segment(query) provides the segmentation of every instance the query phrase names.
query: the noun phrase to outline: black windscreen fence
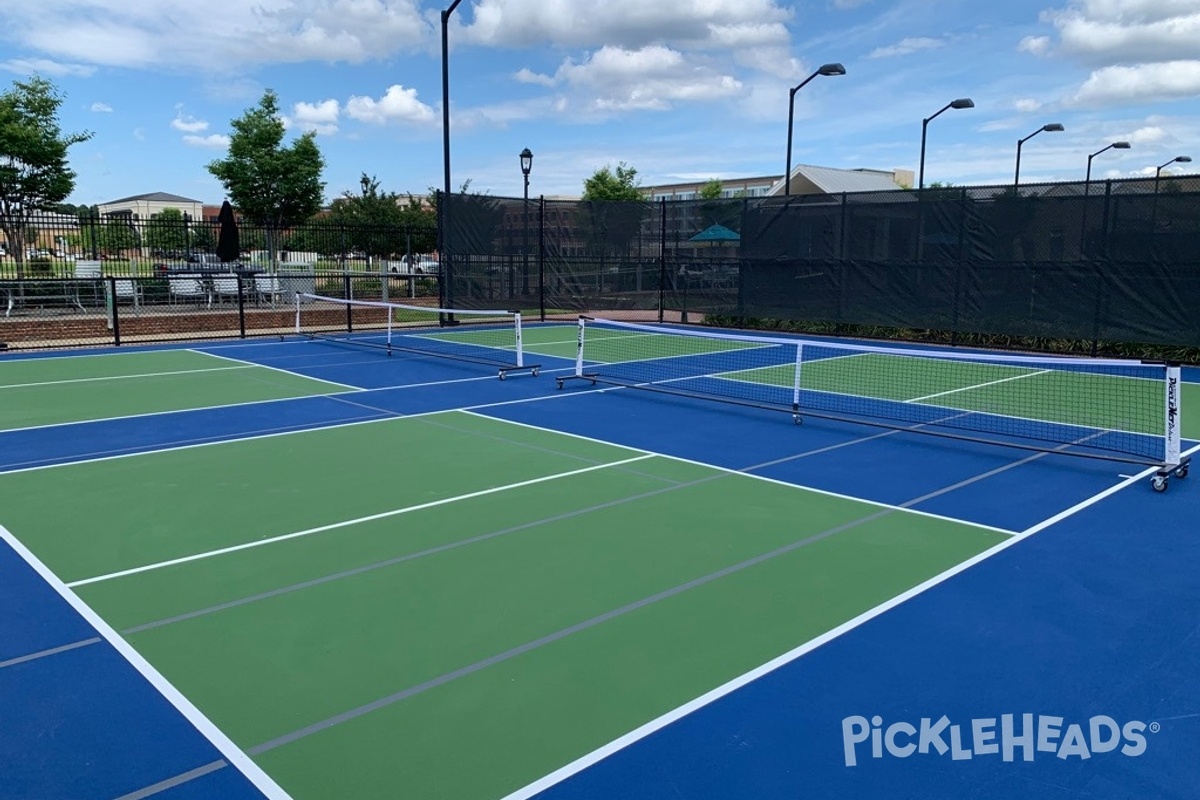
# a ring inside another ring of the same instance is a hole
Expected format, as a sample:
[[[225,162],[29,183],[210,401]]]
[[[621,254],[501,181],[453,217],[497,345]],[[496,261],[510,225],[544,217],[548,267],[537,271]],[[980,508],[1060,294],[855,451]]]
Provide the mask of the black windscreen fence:
[[[454,195],[445,206],[443,252],[445,303],[459,307],[512,307],[552,317],[589,313],[631,319],[701,322],[706,315],[866,325],[970,333],[1200,346],[1200,177],[1171,178],[997,187],[940,188],[851,194],[618,203]]]

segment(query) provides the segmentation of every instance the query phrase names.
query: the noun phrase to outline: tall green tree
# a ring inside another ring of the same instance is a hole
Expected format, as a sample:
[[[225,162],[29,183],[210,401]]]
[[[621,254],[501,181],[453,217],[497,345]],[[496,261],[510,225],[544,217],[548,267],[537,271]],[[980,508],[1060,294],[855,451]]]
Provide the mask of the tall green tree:
[[[68,165],[67,155],[70,147],[92,138],[91,132],[63,134],[58,117],[63,98],[51,82],[36,76],[27,81],[14,81],[11,89],[0,94],[0,227],[9,243],[17,244],[26,240],[25,231],[33,214],[62,202],[74,189],[76,174]],[[14,249],[18,278],[24,277],[24,248],[18,245]]]
[[[208,169],[224,186],[232,203],[245,219],[265,229],[272,265],[276,260],[278,234],[290,227],[308,221],[321,207],[325,185],[321,178],[325,162],[311,131],[300,136],[289,146],[284,146],[285,127],[279,111],[278,96],[267,89],[256,107],[249,109],[240,117],[231,121],[232,132],[227,158],[210,162]]]
[[[644,200],[637,177],[637,170],[621,161],[614,171],[610,166],[606,165],[584,181],[584,191],[581,200],[606,202],[613,201],[624,201],[635,202]]]
[[[385,257],[405,252],[406,246],[403,227],[402,198],[398,193],[382,191],[377,178],[363,173],[360,178],[359,193],[347,191],[332,204],[330,216],[333,222],[343,228],[347,249],[364,253],[370,258]]]
[[[607,255],[627,256],[631,244],[639,235],[642,222],[649,210],[638,181],[636,169],[621,161],[615,170],[606,165],[584,181],[580,220],[584,233],[592,248],[603,261]]]
[[[717,200],[721,198],[723,190],[723,185],[721,181],[714,178],[703,184],[699,189],[697,195],[700,200]]]
[[[183,251],[187,249],[188,245],[189,234],[183,212],[178,208],[169,207],[151,216],[144,233],[145,245],[155,251]]]

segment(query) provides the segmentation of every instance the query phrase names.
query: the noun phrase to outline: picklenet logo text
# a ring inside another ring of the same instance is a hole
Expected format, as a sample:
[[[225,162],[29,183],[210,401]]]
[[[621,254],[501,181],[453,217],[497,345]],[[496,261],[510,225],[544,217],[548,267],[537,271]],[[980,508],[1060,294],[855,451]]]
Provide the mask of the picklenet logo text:
[[[1134,720],[1121,724],[1107,715],[1092,716],[1086,723],[1065,724],[1064,717],[1026,713],[1021,715],[1005,714],[999,717],[973,719],[964,725],[954,724],[946,715],[936,719],[922,717],[916,725],[902,720],[885,725],[881,717],[848,716],[842,720],[842,735],[846,767],[854,767],[869,748],[871,758],[882,759],[886,754],[898,758],[907,758],[915,754],[949,755],[954,760],[969,760],[976,756],[1000,755],[1003,761],[1011,762],[1018,758],[1031,763],[1039,753],[1052,754],[1060,759],[1089,759],[1093,755],[1118,751],[1129,758],[1142,755],[1147,749],[1146,731],[1155,732],[1158,726]]]

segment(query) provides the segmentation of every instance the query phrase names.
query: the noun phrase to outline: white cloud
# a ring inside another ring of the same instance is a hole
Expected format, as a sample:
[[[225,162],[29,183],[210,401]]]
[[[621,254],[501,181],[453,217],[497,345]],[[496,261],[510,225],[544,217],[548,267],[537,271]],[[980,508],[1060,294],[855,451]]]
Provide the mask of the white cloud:
[[[655,43],[689,44],[696,46],[723,47],[722,41],[732,36],[754,44],[776,44],[784,23],[790,19],[791,11],[774,0],[677,0],[667,3],[638,0],[609,0],[604,3],[584,3],[577,0],[480,0],[474,8],[474,18],[464,29],[468,39],[483,44],[507,46],[527,46],[546,43],[558,46],[592,47],[607,46],[635,49]]]
[[[432,30],[430,21],[421,14],[421,0],[260,0],[251,4],[241,0],[208,0],[204,3],[134,2],[127,0],[51,0],[39,3],[13,4],[4,11],[10,31],[15,31],[23,45],[59,60],[95,65],[180,70],[199,67],[208,72],[233,72],[245,65],[300,62],[312,60],[358,63],[425,46]]]
[[[199,133],[207,129],[209,125],[208,121],[197,120],[191,117],[185,119],[181,116],[176,116],[170,123],[171,127],[179,131],[192,134]]]
[[[1039,110],[1043,104],[1038,100],[1030,98],[1020,98],[1013,103],[1016,110],[1023,113],[1027,113]]]
[[[1167,131],[1160,127],[1156,126],[1148,126],[1136,130],[1125,138],[1132,144],[1154,144],[1165,140],[1169,138]]]
[[[226,148],[230,145],[230,140],[229,136],[220,134],[212,134],[205,136],[200,136],[192,134],[182,136],[182,140],[185,144],[196,147],[217,149]]]
[[[68,63],[42,58],[20,58],[6,60],[0,63],[0,68],[7,71],[23,75],[39,74],[44,76],[63,77],[88,77],[95,73],[95,67],[73,63]]]
[[[353,96],[346,102],[345,109],[347,115],[356,120],[377,124],[396,122],[411,124],[428,124],[435,120],[434,110],[428,105],[421,102],[417,97],[417,90],[399,85],[392,85],[379,100],[364,96]]]
[[[1021,40],[1018,46],[1018,51],[1027,52],[1036,56],[1044,56],[1050,51],[1051,45],[1051,39],[1047,36],[1027,36]]]
[[[102,102],[94,102],[89,106],[90,111],[97,113],[113,113],[113,108],[107,104]]]
[[[1179,99],[1200,95],[1200,60],[1105,67],[1094,71],[1075,94],[1072,100],[1075,104],[1092,106]]]
[[[869,54],[867,58],[885,58],[908,55],[915,53],[939,48],[944,45],[944,41],[928,37],[912,37],[901,40],[898,44],[877,48]]]
[[[1044,16],[1057,28],[1060,40],[1060,51],[1095,65],[1188,59],[1200,57],[1200,7],[1192,0],[1082,0],[1062,10],[1046,12]]]
[[[317,103],[298,102],[294,104],[292,116],[286,120],[289,127],[296,127],[305,131],[313,131],[322,135],[331,135],[337,132],[340,109],[340,103],[335,99],[328,99]]]
[[[521,68],[513,76],[519,83],[532,84],[547,86],[553,86],[556,80],[551,76],[533,72],[527,68]]]
[[[605,46],[578,63],[568,59],[558,70],[555,78],[588,95],[590,109],[603,111],[637,109],[662,110],[671,107],[672,101],[704,101],[737,94],[742,85],[738,80],[702,64],[691,62],[680,52],[663,46],[656,45],[634,50]]]

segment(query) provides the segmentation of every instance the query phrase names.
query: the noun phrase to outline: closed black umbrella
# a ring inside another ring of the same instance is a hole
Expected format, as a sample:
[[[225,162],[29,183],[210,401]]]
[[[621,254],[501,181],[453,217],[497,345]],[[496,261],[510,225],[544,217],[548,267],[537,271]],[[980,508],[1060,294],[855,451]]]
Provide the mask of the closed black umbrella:
[[[216,250],[216,254],[222,262],[227,263],[239,260],[240,256],[240,236],[233,209],[230,202],[224,201],[218,216],[219,228],[219,236]]]

